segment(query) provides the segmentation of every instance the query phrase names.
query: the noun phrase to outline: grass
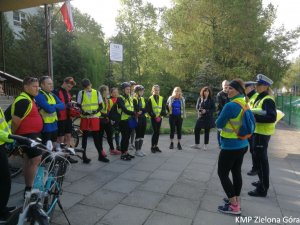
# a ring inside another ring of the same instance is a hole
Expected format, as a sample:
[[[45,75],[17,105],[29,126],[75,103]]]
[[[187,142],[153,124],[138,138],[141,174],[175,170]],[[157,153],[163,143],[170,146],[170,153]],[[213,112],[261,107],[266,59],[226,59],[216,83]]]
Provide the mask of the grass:
[[[192,109],[187,109],[186,116],[183,121],[182,132],[184,134],[193,134],[193,133],[197,118],[197,113],[194,108],[190,108]],[[168,134],[170,133],[169,118],[163,118],[161,129],[161,134]],[[151,134],[152,132],[151,122],[150,119],[148,119],[147,124],[146,134]]]

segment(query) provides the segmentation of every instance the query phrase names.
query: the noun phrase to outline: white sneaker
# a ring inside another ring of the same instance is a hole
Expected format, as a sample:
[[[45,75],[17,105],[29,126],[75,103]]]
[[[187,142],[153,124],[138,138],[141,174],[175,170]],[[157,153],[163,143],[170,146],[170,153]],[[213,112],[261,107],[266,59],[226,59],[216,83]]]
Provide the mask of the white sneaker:
[[[206,143],[203,147],[203,150],[206,151],[207,149],[207,147]]]
[[[136,150],[135,155],[139,157],[143,157],[144,155],[140,150],[138,151],[137,152]]]
[[[191,148],[196,149],[201,149],[199,145],[200,144],[194,144],[190,146]]]
[[[128,150],[134,150],[135,149],[133,145],[134,144],[129,144]]]
[[[146,156],[148,155],[141,150],[138,150],[144,155],[142,156]]]

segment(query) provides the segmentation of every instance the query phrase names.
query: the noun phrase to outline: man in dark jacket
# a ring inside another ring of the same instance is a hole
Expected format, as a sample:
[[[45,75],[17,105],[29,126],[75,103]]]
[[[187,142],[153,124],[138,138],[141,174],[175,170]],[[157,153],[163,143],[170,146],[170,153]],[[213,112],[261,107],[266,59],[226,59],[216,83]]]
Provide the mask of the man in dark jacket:
[[[224,106],[229,100],[227,92],[229,84],[229,82],[228,80],[224,80],[222,83],[222,91],[219,92],[216,97],[217,109],[216,111],[218,116],[219,116]],[[218,141],[219,146],[221,146],[220,139],[220,131],[217,131],[217,135]]]

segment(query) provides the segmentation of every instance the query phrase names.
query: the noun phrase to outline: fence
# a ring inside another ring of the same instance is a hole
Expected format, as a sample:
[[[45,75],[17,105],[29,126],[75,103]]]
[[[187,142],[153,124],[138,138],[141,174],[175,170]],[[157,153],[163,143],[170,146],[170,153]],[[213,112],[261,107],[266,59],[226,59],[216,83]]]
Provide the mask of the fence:
[[[290,125],[291,125],[297,128],[298,129],[300,129],[300,96],[284,95],[278,95],[277,97],[276,95],[276,100],[277,108],[284,112],[285,114],[284,118],[282,119],[285,121]]]

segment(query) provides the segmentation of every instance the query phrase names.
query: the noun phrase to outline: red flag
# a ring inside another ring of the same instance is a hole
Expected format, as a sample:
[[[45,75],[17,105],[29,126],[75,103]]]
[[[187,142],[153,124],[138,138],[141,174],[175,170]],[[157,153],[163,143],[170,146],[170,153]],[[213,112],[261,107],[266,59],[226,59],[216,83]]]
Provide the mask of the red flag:
[[[73,19],[71,7],[70,2],[71,1],[67,0],[62,6],[60,10],[62,14],[64,21],[65,25],[66,23],[67,31],[70,32],[73,30]]]

